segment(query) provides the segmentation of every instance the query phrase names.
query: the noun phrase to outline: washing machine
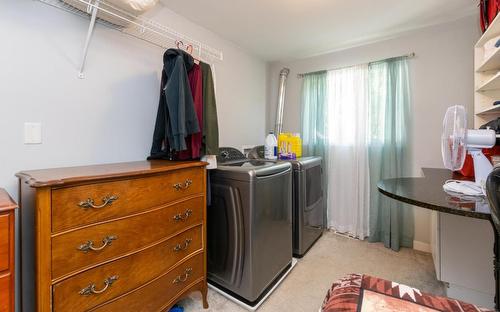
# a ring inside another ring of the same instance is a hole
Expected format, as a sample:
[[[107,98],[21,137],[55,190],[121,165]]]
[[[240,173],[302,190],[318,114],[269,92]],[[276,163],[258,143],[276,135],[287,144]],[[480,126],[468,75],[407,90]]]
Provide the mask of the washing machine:
[[[323,182],[322,157],[303,157],[293,160],[279,160],[275,162],[279,163],[286,162],[292,164],[292,177],[293,185],[292,189],[293,203],[293,253],[295,257],[300,258],[304,256],[307,252],[321,236],[325,227],[326,203],[326,198],[323,186]],[[248,155],[248,159],[264,159],[264,146],[256,146]]]
[[[258,306],[290,269],[292,265],[292,171],[291,163],[280,163],[258,160],[249,160],[238,150],[231,148],[221,148],[217,168],[209,171],[210,197],[210,205],[207,210],[208,221],[207,228],[207,245],[208,249],[207,264],[209,285],[250,307]]]

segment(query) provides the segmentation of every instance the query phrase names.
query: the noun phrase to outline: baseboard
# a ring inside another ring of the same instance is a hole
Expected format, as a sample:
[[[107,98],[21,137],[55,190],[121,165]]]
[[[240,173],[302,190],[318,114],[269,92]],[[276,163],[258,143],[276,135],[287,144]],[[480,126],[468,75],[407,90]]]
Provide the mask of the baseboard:
[[[413,249],[416,250],[427,253],[431,253],[432,252],[431,245],[428,243],[426,243],[419,241],[414,240],[413,243]]]
[[[331,232],[336,235],[346,238],[354,240],[359,240],[359,238],[355,237],[348,233],[340,232],[331,228],[330,228],[326,230],[330,232]]]
[[[419,251],[427,253],[432,253],[431,244],[418,241],[414,240],[413,243],[413,249]],[[335,234],[346,238],[353,239],[357,240],[358,238],[353,237],[353,236],[346,233],[339,232],[331,228],[327,230]]]

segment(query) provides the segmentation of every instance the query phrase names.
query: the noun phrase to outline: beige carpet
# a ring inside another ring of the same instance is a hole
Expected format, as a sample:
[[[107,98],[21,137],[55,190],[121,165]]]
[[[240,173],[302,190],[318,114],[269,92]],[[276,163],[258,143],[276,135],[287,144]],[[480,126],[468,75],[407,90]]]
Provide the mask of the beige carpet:
[[[440,295],[444,295],[444,285],[435,279],[435,273],[431,255],[409,249],[403,249],[398,253],[385,248],[379,243],[375,244],[351,239],[327,232],[298,263],[287,278],[264,303],[258,311],[316,312],[320,307],[326,292],[334,280],[350,273],[364,273],[402,283],[421,289],[422,291]],[[202,311],[211,312],[237,312],[246,310],[209,289],[208,301],[210,306],[208,310],[202,309],[200,295],[197,293],[179,303],[184,307],[186,312]]]

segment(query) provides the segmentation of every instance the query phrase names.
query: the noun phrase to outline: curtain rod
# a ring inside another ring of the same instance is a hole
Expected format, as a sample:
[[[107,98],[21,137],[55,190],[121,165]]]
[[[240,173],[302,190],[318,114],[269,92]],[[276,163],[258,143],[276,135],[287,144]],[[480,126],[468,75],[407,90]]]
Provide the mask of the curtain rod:
[[[398,56],[386,58],[374,61],[368,62],[371,63],[372,63],[386,60],[401,57],[412,58],[416,56],[417,55],[413,52],[410,53]],[[301,73],[297,74],[297,78],[303,78],[305,75],[320,72],[324,71],[326,70],[320,70],[318,71],[311,72],[305,73]],[[351,65],[349,66],[345,66],[336,68],[328,69],[326,71],[331,70],[333,70],[355,66],[356,65]]]

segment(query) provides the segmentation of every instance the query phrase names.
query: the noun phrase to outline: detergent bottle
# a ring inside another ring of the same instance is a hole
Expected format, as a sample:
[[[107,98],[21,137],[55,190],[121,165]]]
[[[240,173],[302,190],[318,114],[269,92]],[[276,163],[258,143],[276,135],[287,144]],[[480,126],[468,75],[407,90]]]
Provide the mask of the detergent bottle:
[[[264,153],[264,157],[267,159],[272,160],[276,160],[277,158],[277,140],[275,136],[273,131],[271,130],[267,136],[265,140]]]
[[[298,158],[302,157],[302,141],[299,133],[295,133],[292,138],[292,153],[294,153],[297,159]]]
[[[278,140],[278,153],[279,159],[286,159],[286,158],[288,154],[288,134],[286,133],[280,133]]]

